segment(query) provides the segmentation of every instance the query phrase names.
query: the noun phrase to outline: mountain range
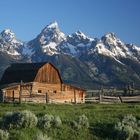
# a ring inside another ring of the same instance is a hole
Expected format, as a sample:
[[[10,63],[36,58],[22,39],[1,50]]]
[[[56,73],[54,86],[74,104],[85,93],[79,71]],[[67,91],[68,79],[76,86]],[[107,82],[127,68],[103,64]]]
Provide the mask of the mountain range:
[[[82,32],[78,31],[70,35],[65,35],[60,29],[57,22],[52,22],[43,29],[33,40],[26,42],[20,41],[22,40],[17,39],[15,33],[10,30],[11,29],[6,29],[0,33],[0,78],[5,70],[11,63],[36,62],[40,62],[49,61],[53,63],[59,70],[62,76],[63,81],[81,87],[90,89],[95,88],[102,86],[116,86],[121,87],[133,83],[138,87],[140,83],[140,48],[133,44],[129,44],[125,43],[118,38],[114,33],[107,33],[100,38],[93,38],[89,37]]]

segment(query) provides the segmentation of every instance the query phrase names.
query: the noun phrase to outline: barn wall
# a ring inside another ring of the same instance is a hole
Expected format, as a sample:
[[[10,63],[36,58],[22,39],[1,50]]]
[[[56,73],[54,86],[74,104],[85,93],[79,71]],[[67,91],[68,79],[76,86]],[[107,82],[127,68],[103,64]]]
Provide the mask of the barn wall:
[[[80,103],[84,102],[85,92],[83,90],[75,88],[71,86],[63,84],[64,85],[58,84],[47,84],[39,83],[35,82],[33,85],[32,91],[33,89],[33,94],[37,94],[40,95],[38,94],[42,95],[40,94],[46,95],[47,92],[48,97],[50,102],[75,102]]]
[[[49,63],[46,64],[42,67],[40,68],[34,80],[34,82],[48,83],[55,84],[61,83],[61,78],[57,70]]]
[[[5,97],[6,101],[13,101],[13,96],[15,99],[19,99],[19,86],[17,85],[18,86],[13,86],[6,88],[2,90]]]
[[[46,96],[47,94],[47,99],[49,103],[57,103],[55,102],[62,103],[82,103],[84,102],[85,92],[83,90],[76,88],[75,87],[64,84],[50,84],[34,82],[35,83],[30,84],[26,84],[22,85],[22,101],[26,101],[41,102],[45,103],[46,101]],[[6,97],[11,97],[12,100],[13,94],[14,91],[14,98],[19,98],[20,89],[20,85],[16,85],[18,86],[10,87],[5,89],[5,93]]]

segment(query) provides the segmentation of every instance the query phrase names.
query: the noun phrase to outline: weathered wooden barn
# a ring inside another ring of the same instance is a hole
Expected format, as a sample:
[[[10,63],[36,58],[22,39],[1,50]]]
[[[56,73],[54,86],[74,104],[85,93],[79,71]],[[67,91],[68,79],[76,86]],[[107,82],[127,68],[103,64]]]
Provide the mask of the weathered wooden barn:
[[[1,88],[3,100],[8,101],[18,101],[35,102],[60,103],[84,103],[85,94],[85,90],[84,90],[80,88],[76,87],[63,83],[60,74],[58,70],[53,64],[49,63],[16,63],[18,64],[13,64],[5,70],[5,71],[1,80],[0,85],[1,83]]]

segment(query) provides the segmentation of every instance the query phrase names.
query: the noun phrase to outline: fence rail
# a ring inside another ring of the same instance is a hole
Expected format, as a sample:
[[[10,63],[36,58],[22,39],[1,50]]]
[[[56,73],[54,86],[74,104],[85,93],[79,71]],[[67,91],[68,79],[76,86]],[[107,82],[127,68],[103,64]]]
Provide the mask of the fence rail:
[[[22,102],[20,101],[27,102],[42,102],[46,103],[47,102],[47,98],[46,95],[36,95],[32,94],[34,95],[29,96],[31,95],[22,95],[18,97],[14,97],[8,96],[1,97],[1,99],[2,97],[1,102]]]
[[[85,102],[88,103],[140,103],[140,95],[132,96],[116,96],[118,97],[114,96],[109,96],[102,95],[98,96],[90,97],[85,98]]]

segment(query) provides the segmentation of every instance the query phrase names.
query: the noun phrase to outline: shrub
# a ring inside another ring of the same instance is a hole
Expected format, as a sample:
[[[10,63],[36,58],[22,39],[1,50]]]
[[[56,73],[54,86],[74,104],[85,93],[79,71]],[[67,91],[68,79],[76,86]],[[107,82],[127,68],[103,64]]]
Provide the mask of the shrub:
[[[135,127],[137,124],[137,119],[131,114],[129,115],[124,116],[123,120],[122,118],[122,123],[125,125],[129,125],[133,127]]]
[[[115,128],[117,135],[118,138],[124,140],[140,139],[140,127],[138,126],[138,122],[136,118],[134,116],[130,115],[127,115],[115,125]]]
[[[34,136],[33,140],[51,140],[47,135],[43,135],[40,131],[40,133],[38,133]]]
[[[38,127],[42,129],[48,129],[52,127],[57,128],[59,128],[61,126],[62,122],[59,116],[53,117],[55,116],[51,115],[45,114],[45,115],[39,118],[38,123]]]
[[[140,120],[138,120],[138,127],[140,127]]]
[[[46,114],[45,115],[39,118],[38,123],[38,127],[42,129],[47,129],[51,127],[52,125],[53,119],[54,121],[54,116]]]
[[[26,111],[18,112],[10,112],[5,114],[2,119],[3,121],[3,127],[7,129],[8,129],[15,128],[13,129],[20,128],[32,128],[36,126],[37,122],[37,117],[32,112],[25,110]]]
[[[89,126],[88,118],[83,114],[84,115],[79,116],[77,120],[78,121],[72,121],[71,124],[74,129],[88,128]]]
[[[57,117],[54,117],[53,122],[52,120],[53,125],[55,128],[59,128],[62,124],[62,122],[59,116],[55,116]]]
[[[78,124],[82,126],[83,127],[88,128],[89,126],[88,118],[83,114],[84,115],[79,116],[78,120]]]
[[[2,127],[3,121],[1,116],[0,119],[0,129]]]
[[[24,111],[21,112],[21,113],[18,121],[22,128],[32,128],[36,126],[38,121],[37,117],[35,116],[36,115],[31,112],[26,110]]]
[[[80,126],[77,121],[73,121],[71,122],[72,128],[80,130],[79,129],[81,128],[81,124]]]
[[[15,120],[17,119],[15,119],[17,115],[18,117],[18,113],[8,112],[2,117],[3,125],[3,127],[7,129],[13,128],[15,124]]]
[[[9,138],[9,133],[1,129],[0,130],[0,140],[8,140]]]

